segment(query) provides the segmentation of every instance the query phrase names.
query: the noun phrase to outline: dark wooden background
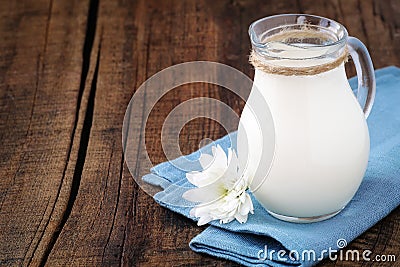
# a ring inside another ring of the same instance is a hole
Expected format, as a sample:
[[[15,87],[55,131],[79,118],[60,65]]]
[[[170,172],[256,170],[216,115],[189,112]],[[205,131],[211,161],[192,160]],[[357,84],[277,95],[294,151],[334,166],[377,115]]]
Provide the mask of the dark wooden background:
[[[231,262],[192,252],[188,246],[189,240],[202,231],[194,222],[160,207],[136,185],[124,162],[121,141],[121,128],[126,107],[135,90],[150,76],[171,65],[191,60],[208,60],[229,64],[252,77],[253,71],[247,60],[250,47],[247,29],[251,22],[262,17],[279,13],[311,13],[332,18],[344,24],[352,35],[362,40],[369,49],[376,68],[400,64],[400,0],[391,0],[267,1],[221,0],[176,1],[80,0],[56,1],[50,0],[22,1],[0,0],[0,266],[28,265],[69,266],[75,265],[186,266],[234,266]],[[211,97],[224,101],[239,113],[245,103],[222,88],[205,84],[195,84],[177,88],[164,96],[146,123],[146,142],[151,160],[156,163],[166,160],[160,145],[161,124],[170,110],[181,102],[197,96]],[[350,249],[368,249],[377,254],[396,254],[399,259],[400,243],[400,209],[398,208],[388,216],[350,244]],[[180,136],[182,152],[188,153],[197,149],[199,140],[207,137],[215,139],[224,135],[225,131],[220,125],[208,119],[197,119],[184,126]],[[370,266],[366,263],[324,261],[321,266]],[[141,151],[137,151],[139,161],[133,175],[138,177],[148,171],[140,166]],[[354,74],[353,68],[348,68],[349,74]],[[392,262],[380,266],[394,266]]]

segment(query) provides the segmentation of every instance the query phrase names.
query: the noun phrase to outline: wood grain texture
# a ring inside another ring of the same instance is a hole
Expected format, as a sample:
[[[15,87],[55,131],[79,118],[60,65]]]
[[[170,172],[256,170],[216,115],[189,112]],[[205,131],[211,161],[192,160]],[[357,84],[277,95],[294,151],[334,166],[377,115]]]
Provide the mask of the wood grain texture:
[[[202,0],[190,1],[169,0],[165,1],[148,0],[28,1],[0,1],[0,33],[4,40],[0,44],[0,139],[3,146],[0,152],[0,266],[78,265],[95,266],[239,266],[231,262],[192,252],[188,246],[189,241],[203,229],[190,220],[158,206],[153,199],[141,190],[132,177],[139,178],[149,170],[145,162],[146,152],[154,164],[167,160],[160,143],[162,125],[170,111],[184,101],[197,97],[215,98],[227,104],[239,115],[245,102],[225,89],[214,85],[199,83],[178,87],[164,95],[156,105],[145,124],[141,113],[135,114],[133,120],[147,135],[134,138],[145,138],[147,152],[139,148],[133,151],[137,164],[131,175],[124,162],[121,140],[121,131],[125,110],[134,92],[145,80],[164,68],[183,62],[198,60],[216,61],[230,65],[252,77],[253,71],[247,60],[250,47],[247,31],[248,25],[258,18],[280,13],[312,13],[338,20],[346,26],[350,34],[357,37],[367,45],[376,68],[400,64],[400,5],[397,0],[377,1],[345,0],[313,1],[309,0],[287,1]],[[375,254],[394,254],[400,257],[400,209],[399,208],[351,243],[347,249],[369,249]],[[179,137],[180,148],[184,154],[196,150],[200,141],[205,138],[217,139],[230,131],[209,119],[196,119],[184,126]],[[333,262],[325,260],[319,266],[396,266],[392,263]],[[140,105],[150,104],[148,100],[159,92],[148,90]],[[354,68],[348,67],[348,74],[355,75]],[[243,88],[243,93],[248,94],[250,88]]]
[[[40,263],[65,211],[69,195],[71,180],[66,174],[66,168],[70,162],[72,141],[80,131],[75,131],[76,125],[77,100],[80,90],[81,58],[87,9],[87,3],[80,1],[66,3],[47,1],[24,2],[20,1],[3,1],[1,5],[1,32],[2,36],[1,49],[1,141],[2,145],[0,174],[1,178],[0,191],[0,265],[36,265]]]

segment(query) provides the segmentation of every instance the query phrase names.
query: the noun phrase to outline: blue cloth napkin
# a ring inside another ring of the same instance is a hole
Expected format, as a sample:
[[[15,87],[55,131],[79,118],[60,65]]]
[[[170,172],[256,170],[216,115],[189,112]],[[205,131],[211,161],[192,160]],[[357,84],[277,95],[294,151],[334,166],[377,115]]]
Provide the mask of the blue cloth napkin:
[[[250,215],[247,223],[241,224],[236,221],[226,224],[221,224],[217,221],[213,221],[209,227],[190,242],[191,250],[234,261],[247,266],[311,266],[329,255],[329,251],[333,252],[341,248],[361,234],[388,214],[400,204],[400,73],[400,69],[392,66],[376,71],[377,85],[377,92],[374,106],[368,120],[371,142],[371,149],[368,167],[363,181],[356,195],[343,211],[336,216],[328,220],[310,224],[298,224],[281,221],[270,216],[253,197],[254,215]],[[200,154],[209,151],[211,145],[216,144],[211,144],[187,156],[159,164],[151,169],[151,174],[145,175],[142,179],[151,184],[161,186],[164,190],[154,195],[154,199],[161,205],[190,218],[189,211],[193,205],[181,198],[182,194],[190,185],[185,176],[185,171],[199,168],[198,162],[192,160],[198,159]],[[232,133],[214,142],[225,149],[235,144],[236,133]],[[357,78],[351,78],[350,83],[353,89],[357,87]],[[181,170],[185,165],[187,170]]]

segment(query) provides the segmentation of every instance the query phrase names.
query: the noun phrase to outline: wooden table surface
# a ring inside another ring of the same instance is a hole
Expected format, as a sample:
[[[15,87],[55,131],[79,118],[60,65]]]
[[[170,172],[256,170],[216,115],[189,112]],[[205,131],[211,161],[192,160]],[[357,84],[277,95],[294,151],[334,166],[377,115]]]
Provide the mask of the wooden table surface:
[[[149,77],[159,71],[174,64],[196,60],[216,61],[230,65],[253,78],[253,69],[248,63],[250,45],[247,30],[250,23],[258,18],[279,13],[311,13],[335,19],[346,26],[350,34],[362,40],[369,49],[376,69],[390,65],[400,66],[400,1],[392,0],[268,1],[221,0],[176,1],[82,0],[55,1],[51,0],[22,1],[2,0],[0,6],[0,142],[0,266],[39,265],[57,266],[64,265],[194,266],[237,266],[231,262],[192,252],[187,245],[189,241],[204,229],[188,219],[158,206],[135,182],[124,161],[121,140],[121,131],[125,110],[136,89]],[[156,106],[145,124],[147,151],[153,164],[166,160],[160,144],[161,125],[170,111],[181,102],[199,96],[216,98],[226,103],[239,114],[245,103],[222,88],[200,83],[178,87],[165,95]],[[400,208],[398,208],[350,244],[349,249],[368,249],[377,254],[394,254],[400,257]],[[183,128],[179,137],[182,153],[188,153],[197,149],[199,141],[207,137],[213,139],[223,136],[226,132],[219,124],[208,119],[199,118],[192,121]],[[138,150],[133,177],[139,177],[149,170],[140,164],[144,151]],[[364,262],[337,262],[323,261],[320,266],[370,266]],[[394,263],[381,263],[380,266],[394,266]],[[349,66],[348,73],[354,75],[354,69]]]

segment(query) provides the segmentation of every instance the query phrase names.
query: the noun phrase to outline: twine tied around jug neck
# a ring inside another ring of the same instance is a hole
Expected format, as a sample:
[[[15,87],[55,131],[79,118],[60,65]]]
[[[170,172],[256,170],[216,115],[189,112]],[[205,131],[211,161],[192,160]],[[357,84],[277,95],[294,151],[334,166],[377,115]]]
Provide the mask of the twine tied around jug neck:
[[[348,62],[349,55],[347,47],[344,47],[340,55],[330,61],[329,62],[317,65],[296,67],[276,65],[272,64],[276,58],[260,55],[253,49],[249,57],[249,61],[255,68],[267,73],[288,76],[307,76],[319,74],[336,68],[342,64]],[[267,38],[265,42],[272,42],[291,43],[287,40],[294,40],[298,43],[300,43],[304,40],[311,39],[317,39],[323,42],[328,40],[332,40],[332,37],[325,33],[319,31],[311,30],[307,28],[302,28],[304,29],[294,30],[282,31]]]

